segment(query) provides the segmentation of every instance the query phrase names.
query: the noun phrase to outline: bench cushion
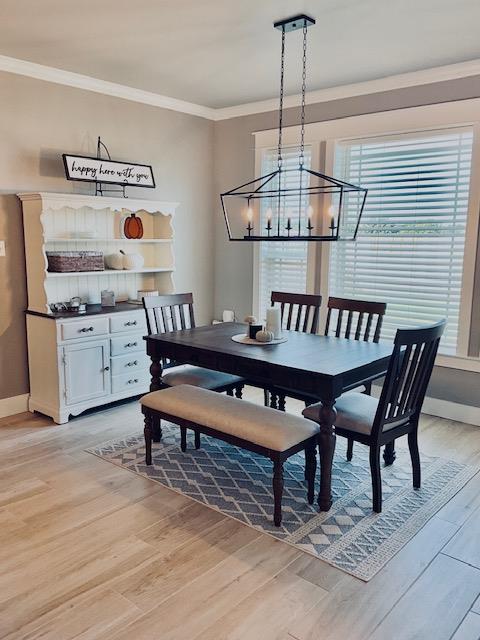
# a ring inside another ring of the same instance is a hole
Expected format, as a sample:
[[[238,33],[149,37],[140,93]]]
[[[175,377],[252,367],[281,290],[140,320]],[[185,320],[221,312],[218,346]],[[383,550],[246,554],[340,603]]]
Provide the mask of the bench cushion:
[[[169,386],[176,386],[182,384],[187,384],[213,390],[231,385],[239,385],[244,383],[243,379],[237,376],[228,374],[205,368],[189,365],[181,365],[166,370],[162,377],[162,381]]]
[[[365,394],[352,392],[348,392],[337,399],[335,407],[337,411],[337,417],[335,422],[335,426],[347,430],[367,435],[371,433],[372,428],[378,404],[378,399]],[[322,403],[317,403],[308,407],[303,411],[303,415],[308,419],[318,421],[319,411]],[[384,425],[384,432],[408,421],[404,419]]]
[[[315,422],[272,409],[190,385],[182,385],[150,393],[142,397],[140,401],[143,406],[189,421],[250,442],[270,450],[282,452],[313,436],[319,432],[319,427]]]

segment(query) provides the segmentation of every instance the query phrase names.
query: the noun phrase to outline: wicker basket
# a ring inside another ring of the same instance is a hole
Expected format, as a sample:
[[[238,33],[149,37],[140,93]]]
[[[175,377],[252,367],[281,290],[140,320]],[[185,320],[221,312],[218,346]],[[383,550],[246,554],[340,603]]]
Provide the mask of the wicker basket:
[[[103,253],[98,251],[47,251],[46,253],[48,264],[48,272],[62,272],[102,271],[105,269]]]

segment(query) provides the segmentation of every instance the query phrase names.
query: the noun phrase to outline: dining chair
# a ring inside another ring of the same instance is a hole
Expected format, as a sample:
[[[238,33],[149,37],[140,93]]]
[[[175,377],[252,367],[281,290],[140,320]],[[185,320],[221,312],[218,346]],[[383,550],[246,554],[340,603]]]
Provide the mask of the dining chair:
[[[146,315],[147,329],[149,335],[189,329],[195,327],[195,321],[193,299],[193,293],[153,296],[143,297],[143,305]],[[242,392],[245,380],[240,377],[201,367],[174,362],[169,359],[163,359],[162,364],[163,371],[161,388],[166,388],[183,384],[187,384],[218,392],[225,392],[230,396],[234,395],[238,398],[242,398]],[[162,434],[160,424],[154,424],[153,439],[156,442],[160,441]]]
[[[383,320],[387,307],[386,303],[345,298],[329,297],[327,305],[327,315],[324,336],[332,335],[349,339],[379,342]],[[384,459],[386,464],[392,464],[395,459],[395,452],[393,447],[389,446],[385,448]],[[353,455],[353,440],[349,440],[347,448],[347,460],[351,462]],[[372,380],[363,385],[363,392],[371,396]]]
[[[336,401],[335,433],[368,446],[373,492],[373,510],[378,513],[382,511],[382,491],[380,461],[380,446],[392,443],[401,436],[408,435],[408,443],[413,471],[413,487],[419,490],[421,483],[421,470],[418,445],[418,426],[420,414],[432,371],[439,344],[446,322],[443,320],[430,326],[410,329],[398,329],[394,341],[394,347],[379,399],[360,393],[346,393]],[[306,408],[302,413],[306,418],[320,422],[319,417],[321,402]]]
[[[291,330],[307,333],[316,334],[318,331],[320,311],[322,296],[314,294],[302,294],[286,292],[272,291],[271,296],[271,306],[280,306],[282,329]],[[264,388],[264,404],[285,411],[285,395],[282,391],[271,388],[270,389]]]

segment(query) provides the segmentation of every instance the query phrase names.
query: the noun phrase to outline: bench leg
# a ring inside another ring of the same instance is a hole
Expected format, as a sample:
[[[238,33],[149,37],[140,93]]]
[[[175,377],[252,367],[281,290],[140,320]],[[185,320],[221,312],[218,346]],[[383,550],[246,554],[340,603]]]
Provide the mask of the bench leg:
[[[283,462],[276,459],[273,463],[273,482],[274,504],[274,524],[276,527],[280,527],[282,519],[282,499],[284,482],[283,479]]]
[[[275,394],[271,392],[270,393],[270,407],[274,409],[277,409],[278,407],[278,396]]]
[[[195,431],[195,449],[200,449],[201,445],[201,435],[199,431],[197,431],[199,430]]]
[[[286,399],[285,395],[279,395],[278,398],[278,409],[281,411],[285,412],[286,408]]]
[[[309,505],[313,504],[314,500],[315,488],[315,480],[317,464],[316,453],[316,445],[315,441],[307,445],[305,449],[305,458],[306,462],[305,471],[305,478],[307,482],[307,498]]]
[[[239,399],[242,399],[243,395],[243,386],[245,385],[239,385],[235,387],[235,397]]]
[[[152,422],[152,418],[148,415],[144,415],[144,431],[146,455],[146,465],[152,465],[152,439],[153,435]]]
[[[180,427],[181,439],[181,450],[182,452],[186,452],[187,446],[187,432],[186,427]]]

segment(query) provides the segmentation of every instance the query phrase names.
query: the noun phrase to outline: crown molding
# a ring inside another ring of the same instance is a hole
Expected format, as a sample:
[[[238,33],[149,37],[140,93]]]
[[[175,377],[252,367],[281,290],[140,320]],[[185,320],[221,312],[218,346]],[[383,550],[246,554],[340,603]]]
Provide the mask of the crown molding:
[[[480,58],[470,61],[407,73],[394,75],[368,81],[307,92],[307,104],[313,104],[392,90],[417,86],[478,75],[480,75]],[[225,108],[215,109],[215,121],[278,110],[278,98],[263,101],[259,101]],[[284,97],[283,108],[298,107],[301,103],[301,93]]]
[[[119,98],[217,121],[276,110],[278,106],[278,98],[221,108],[213,108],[184,101],[159,94],[88,76],[2,55],[0,55],[0,71],[12,73]],[[393,90],[480,75],[480,58],[470,61],[402,74],[393,75],[373,80],[307,92],[307,103],[312,104]],[[301,94],[284,97],[284,108],[300,106]]]
[[[213,120],[215,110],[204,106],[195,104],[158,94],[80,74],[6,56],[0,54],[0,70],[37,79],[124,99],[144,104]]]

